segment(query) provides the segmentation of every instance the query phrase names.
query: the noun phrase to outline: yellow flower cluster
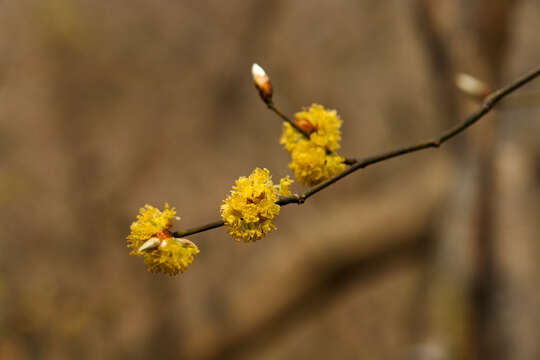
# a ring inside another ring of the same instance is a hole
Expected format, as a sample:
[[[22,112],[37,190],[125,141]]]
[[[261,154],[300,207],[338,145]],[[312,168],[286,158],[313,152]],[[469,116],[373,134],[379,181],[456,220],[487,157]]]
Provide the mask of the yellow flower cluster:
[[[137,217],[137,221],[133,222],[130,228],[132,233],[127,237],[128,241],[128,246],[136,251],[143,245],[143,243],[156,234],[164,230],[168,230],[172,225],[171,219],[179,220],[180,218],[176,216],[176,212],[174,208],[170,208],[168,204],[165,204],[165,209],[162,211],[150,205],[145,205],[145,207],[140,209],[139,214]]]
[[[309,140],[297,131],[288,123],[284,123],[283,131],[280,142],[291,155],[293,161],[288,165],[294,172],[296,178],[303,184],[307,186],[314,186],[331,177],[337,174],[345,169],[344,158],[335,153],[340,147],[341,136],[340,129],[342,122],[335,110],[327,110],[322,106],[314,103],[310,108],[301,112],[295,114],[295,124],[309,134]]]
[[[316,145],[309,141],[304,140],[296,146],[295,150],[291,152],[292,161],[289,166],[299,181],[306,186],[314,186],[322,182],[339,173],[345,169],[344,160],[341,156],[334,154],[327,154],[324,148]]]
[[[200,252],[195,244],[187,240],[174,238],[168,229],[172,226],[172,219],[180,219],[176,215],[175,209],[166,204],[164,210],[162,211],[150,205],[146,205],[141,209],[136,221],[131,224],[131,233],[127,236],[128,247],[132,250],[130,254],[144,257],[144,262],[149,271],[157,273],[162,272],[171,275],[175,275],[186,270],[193,260],[193,256]]]
[[[236,184],[224,203],[221,207],[221,215],[230,235],[239,241],[243,240],[244,242],[255,241],[263,238],[267,233],[276,228],[272,221],[280,213],[280,206],[275,203],[279,198],[279,196],[290,196],[289,185],[293,182],[287,177],[280,180],[280,185],[273,185],[269,170],[257,168],[247,177],[243,176],[236,180]]]
[[[170,237],[160,241],[159,245],[156,249],[144,251],[144,262],[150,272],[158,273],[162,272],[169,275],[175,275],[180,272],[184,272],[193,261],[194,260],[193,256],[199,253],[197,246],[188,240]]]

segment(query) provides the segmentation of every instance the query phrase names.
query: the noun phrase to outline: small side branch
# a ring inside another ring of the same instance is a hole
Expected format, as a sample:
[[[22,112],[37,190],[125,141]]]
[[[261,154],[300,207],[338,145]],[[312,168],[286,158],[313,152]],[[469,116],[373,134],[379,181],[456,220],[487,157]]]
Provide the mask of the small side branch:
[[[275,113],[283,120],[289,124],[297,131],[300,133],[309,140],[310,136],[303,130],[294,123],[290,118],[285,115],[277,108],[273,102],[267,102],[267,107]]]

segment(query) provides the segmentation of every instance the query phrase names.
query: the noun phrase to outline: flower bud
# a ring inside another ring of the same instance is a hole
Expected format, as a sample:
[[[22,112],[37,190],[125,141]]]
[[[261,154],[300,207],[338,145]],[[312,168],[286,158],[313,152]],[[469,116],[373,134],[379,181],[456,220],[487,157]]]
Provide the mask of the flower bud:
[[[475,77],[465,73],[458,73],[455,78],[455,83],[457,88],[466,94],[473,97],[478,99],[482,99],[487,96],[491,92],[488,86],[483,82]]]
[[[153,249],[159,246],[161,240],[156,237],[152,237],[141,245],[138,249],[137,251],[140,252],[145,251],[143,250]]]
[[[179,238],[172,238],[172,240],[176,242],[178,244],[184,247],[192,247],[198,250],[198,248],[195,243],[187,239]]]
[[[308,120],[306,119],[296,119],[294,123],[295,123],[295,125],[303,131],[308,135],[309,135],[318,129]]]
[[[258,64],[254,63],[252,67],[252,75],[254,83],[259,92],[262,99],[267,104],[271,102],[273,93],[272,85],[267,74],[265,72]]]

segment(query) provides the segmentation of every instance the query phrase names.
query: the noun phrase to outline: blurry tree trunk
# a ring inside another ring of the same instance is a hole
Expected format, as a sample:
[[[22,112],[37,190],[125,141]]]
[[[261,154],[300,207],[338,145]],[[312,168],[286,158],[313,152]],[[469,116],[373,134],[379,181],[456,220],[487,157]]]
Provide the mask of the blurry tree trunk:
[[[437,353],[443,354],[452,359],[495,359],[507,357],[508,346],[497,317],[498,311],[495,301],[499,285],[495,252],[495,219],[498,209],[494,207],[495,191],[494,154],[498,140],[498,116],[493,114],[467,133],[465,143],[459,143],[460,149],[456,159],[460,169],[456,178],[454,191],[448,195],[448,212],[440,228],[440,236],[434,256],[432,281],[428,295],[427,322],[424,330],[427,337],[426,349],[438,349]],[[433,2],[421,0],[416,3],[417,22],[430,58],[433,72],[442,71],[433,64],[444,64],[443,72],[446,81],[452,81],[450,74],[461,72],[469,73],[491,85],[500,86],[500,75],[505,57],[511,17],[516,1],[491,2],[484,0],[449,2]],[[446,99],[448,106],[441,106],[442,111],[461,102],[457,90],[450,92],[446,88],[438,90]],[[478,104],[462,103],[458,115],[460,119],[467,115]],[[425,358],[435,358],[434,352],[418,352]]]

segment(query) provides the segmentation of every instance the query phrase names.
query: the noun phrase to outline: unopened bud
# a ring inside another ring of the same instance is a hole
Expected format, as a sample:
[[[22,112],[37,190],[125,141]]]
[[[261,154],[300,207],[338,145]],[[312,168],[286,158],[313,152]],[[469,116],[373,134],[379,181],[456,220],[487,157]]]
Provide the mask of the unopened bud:
[[[455,83],[458,89],[459,89],[466,94],[475,98],[482,99],[486,97],[491,92],[488,86],[483,82],[475,77],[465,73],[458,73],[455,78]]]
[[[317,128],[317,127],[312,124],[309,120],[305,119],[296,119],[294,123],[299,128],[305,133],[308,135],[309,135],[318,129]]]
[[[197,249],[199,248],[194,243],[189,240],[181,238],[173,238],[173,240],[184,247],[184,246],[193,247]]]
[[[138,252],[142,252],[142,251],[155,248],[159,245],[161,241],[156,237],[152,237],[144,243],[139,247]]]
[[[262,68],[258,64],[254,63],[252,67],[252,75],[254,83],[259,92],[262,99],[267,104],[271,102],[273,93],[272,85],[268,76]]]

